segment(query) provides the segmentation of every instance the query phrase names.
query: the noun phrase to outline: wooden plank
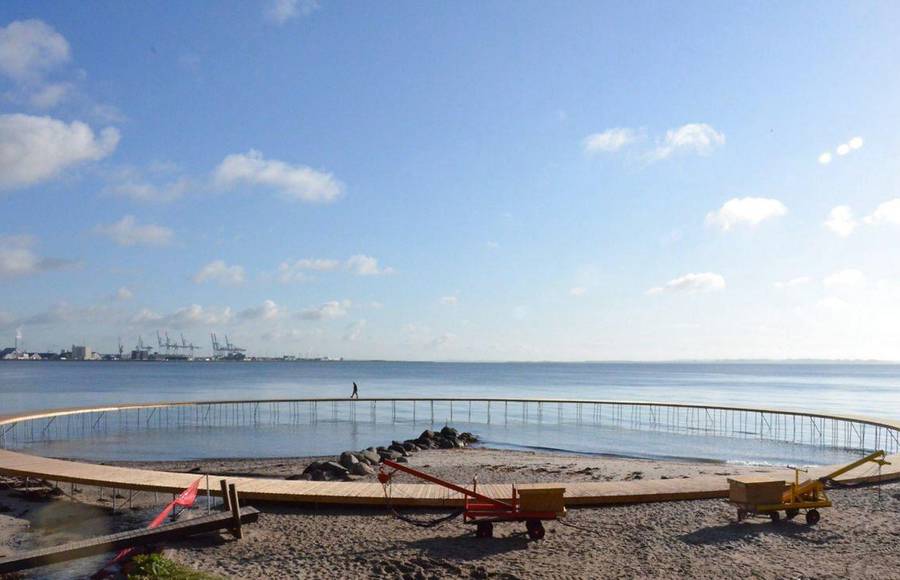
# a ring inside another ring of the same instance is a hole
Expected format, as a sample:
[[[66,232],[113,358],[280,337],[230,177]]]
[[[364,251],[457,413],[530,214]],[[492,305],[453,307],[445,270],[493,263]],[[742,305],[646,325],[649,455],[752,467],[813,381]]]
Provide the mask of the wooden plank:
[[[218,513],[163,525],[153,529],[132,530],[69,543],[58,546],[31,551],[0,560],[0,574],[9,573],[128,548],[179,539],[196,534],[229,528],[233,523],[232,513]],[[252,507],[246,507],[241,510],[240,518],[243,523],[251,523],[258,520],[259,511]]]
[[[236,486],[234,483],[228,485],[228,499],[231,510],[232,518],[232,523],[231,532],[237,539],[241,539],[243,537],[241,524],[241,513],[238,494]]]
[[[228,484],[226,479],[223,477],[220,481],[220,485],[221,491],[224,507],[224,511],[231,511],[231,506],[229,497],[228,492]]]

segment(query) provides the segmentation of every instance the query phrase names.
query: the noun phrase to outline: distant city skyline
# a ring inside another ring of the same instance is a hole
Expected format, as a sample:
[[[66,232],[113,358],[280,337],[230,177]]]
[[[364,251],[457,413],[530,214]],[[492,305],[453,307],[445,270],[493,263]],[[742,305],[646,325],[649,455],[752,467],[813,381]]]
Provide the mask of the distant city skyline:
[[[157,330],[210,350],[210,332],[259,355],[305,354],[353,359],[430,360],[523,360],[900,359],[900,75],[900,7],[891,3],[608,5],[602,3],[344,4],[315,0],[152,4],[35,3],[11,0],[0,8],[0,349],[20,339],[31,351],[58,351],[81,343],[103,353],[133,349],[139,336],[155,345]]]

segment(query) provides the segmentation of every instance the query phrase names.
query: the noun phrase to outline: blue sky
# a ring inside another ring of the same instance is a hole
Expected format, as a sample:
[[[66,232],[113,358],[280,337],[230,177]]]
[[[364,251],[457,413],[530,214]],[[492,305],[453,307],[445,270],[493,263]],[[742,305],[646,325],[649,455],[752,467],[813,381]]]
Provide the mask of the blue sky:
[[[364,358],[476,360],[573,360],[719,358],[900,358],[900,257],[900,74],[900,11],[894,3],[690,3],[686,5],[516,2],[464,3],[348,3],[283,1],[207,3],[2,3],[0,17],[0,344],[11,343],[18,329],[29,349],[56,349],[84,341],[105,352],[166,330],[205,346],[212,330],[261,354],[297,353]]]

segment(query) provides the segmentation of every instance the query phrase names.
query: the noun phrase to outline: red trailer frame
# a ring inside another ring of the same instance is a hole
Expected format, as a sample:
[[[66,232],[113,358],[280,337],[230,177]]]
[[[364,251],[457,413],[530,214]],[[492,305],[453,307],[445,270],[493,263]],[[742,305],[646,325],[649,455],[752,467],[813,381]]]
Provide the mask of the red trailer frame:
[[[472,490],[454,484],[388,459],[383,459],[378,478],[383,485],[387,485],[396,471],[401,471],[457,492],[464,496],[464,522],[476,525],[476,537],[493,537],[493,524],[497,522],[525,522],[528,535],[531,539],[538,540],[544,538],[545,530],[541,521],[556,520],[558,516],[557,512],[543,511],[521,511],[516,486],[512,487],[512,496],[510,500],[499,500],[477,492],[477,480],[474,481]],[[385,466],[394,469],[389,472],[385,470]]]

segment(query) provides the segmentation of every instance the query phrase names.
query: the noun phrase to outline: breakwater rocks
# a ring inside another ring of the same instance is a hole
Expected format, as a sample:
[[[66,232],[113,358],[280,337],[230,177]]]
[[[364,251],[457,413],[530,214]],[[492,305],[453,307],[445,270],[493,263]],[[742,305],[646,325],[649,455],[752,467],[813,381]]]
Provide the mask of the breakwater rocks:
[[[418,438],[406,440],[402,442],[396,441],[385,447],[372,447],[359,451],[343,451],[335,461],[316,461],[308,465],[302,474],[286,478],[293,480],[332,481],[354,481],[376,474],[377,466],[384,458],[404,464],[411,454],[424,449],[444,449],[463,448],[478,441],[477,437],[467,432],[460,433],[454,428],[446,426],[439,431],[424,430]]]

